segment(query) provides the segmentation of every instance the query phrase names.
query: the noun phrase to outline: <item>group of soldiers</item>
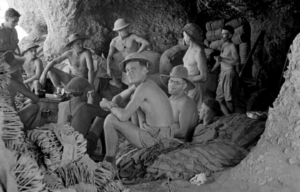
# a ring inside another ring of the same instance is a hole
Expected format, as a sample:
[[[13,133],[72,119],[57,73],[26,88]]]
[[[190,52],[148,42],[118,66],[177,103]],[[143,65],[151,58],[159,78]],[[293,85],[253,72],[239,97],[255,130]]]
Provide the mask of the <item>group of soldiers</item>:
[[[62,87],[71,95],[71,99],[60,103],[57,123],[62,124],[68,123],[85,136],[88,142],[88,153],[93,155],[100,135],[104,133],[105,145],[105,160],[114,164],[119,144],[120,135],[138,148],[151,147],[164,138],[174,138],[182,142],[191,141],[197,124],[201,121],[204,125],[212,123],[220,108],[224,115],[236,112],[243,112],[243,106],[239,96],[240,92],[240,87],[235,66],[239,64],[239,57],[236,47],[231,41],[233,30],[231,26],[225,26],[222,30],[222,38],[224,42],[222,48],[221,55],[215,57],[216,63],[213,70],[220,66],[221,70],[216,98],[205,98],[206,92],[205,83],[209,74],[203,40],[203,32],[199,26],[193,23],[186,24],[183,29],[184,42],[189,46],[183,58],[183,65],[174,67],[169,75],[161,75],[162,79],[166,77],[169,96],[152,80],[148,78],[147,72],[155,65],[143,55],[143,51],[148,50],[149,42],[141,37],[129,31],[130,23],[121,18],[115,21],[113,30],[119,34],[111,41],[107,58],[107,73],[111,78],[110,84],[120,88],[125,86],[121,74],[126,74],[127,82],[127,88],[120,93],[113,97],[111,101],[105,98],[97,105],[91,104],[90,99],[95,95],[93,84],[95,77],[95,73],[91,51],[83,46],[84,42],[87,38],[76,33],[69,36],[67,45],[70,49],[47,64],[45,68],[36,54],[37,45],[30,43],[26,45],[22,53],[18,47],[17,33],[14,28],[17,24],[21,15],[15,10],[11,8],[5,14],[6,21],[0,28],[0,42],[7,38],[1,35],[10,33],[10,47],[1,45],[4,57],[11,56],[11,58],[6,60],[10,65],[11,69],[16,68],[12,73],[12,80],[9,89],[12,99],[18,91],[30,99],[28,105],[17,112],[28,130],[38,111],[38,91],[43,87],[48,75],[56,88]],[[65,72],[54,67],[66,59],[70,61],[71,72]],[[120,52],[125,59],[117,65],[113,61],[113,56],[115,52]],[[19,72],[22,65],[27,75],[26,80],[21,79]],[[11,55],[15,50],[19,51],[15,55]]]

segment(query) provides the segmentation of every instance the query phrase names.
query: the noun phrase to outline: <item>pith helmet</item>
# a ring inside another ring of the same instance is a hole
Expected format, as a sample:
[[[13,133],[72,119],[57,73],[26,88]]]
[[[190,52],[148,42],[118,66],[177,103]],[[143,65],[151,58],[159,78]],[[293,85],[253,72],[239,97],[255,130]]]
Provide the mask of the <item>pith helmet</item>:
[[[84,40],[88,39],[88,37],[82,36],[76,33],[72,33],[74,34],[69,35],[68,40],[68,42],[66,46],[69,47],[74,41],[79,40],[79,39]]]
[[[126,19],[121,18],[115,21],[113,31],[118,31],[127,27],[131,24],[129,23],[125,20]]]
[[[130,62],[131,61],[138,61],[145,62],[148,70],[152,68],[153,67],[153,63],[146,58],[145,56],[140,53],[132,53],[130,54],[126,57],[124,61],[123,61],[119,64],[122,71],[123,69],[124,73],[125,71],[126,64]]]
[[[161,74],[161,77],[162,82],[165,82],[162,79],[164,77],[170,78],[171,77],[176,77],[184,79],[187,83],[187,87],[186,90],[191,90],[195,88],[195,84],[191,81],[188,78],[188,71],[186,67],[180,66],[175,66],[172,70],[170,74],[171,75],[165,75]]]
[[[184,26],[183,31],[195,42],[199,44],[203,44],[204,38],[204,34],[202,29],[196,24],[193,23],[189,23]]]
[[[76,77],[74,78],[66,85],[65,90],[66,91],[73,94],[82,94],[86,91],[89,91],[93,89],[92,85],[89,83],[87,79],[80,77]]]
[[[22,55],[24,55],[24,53],[30,49],[39,47],[40,46],[31,42],[29,43],[24,46],[24,51],[23,49]]]

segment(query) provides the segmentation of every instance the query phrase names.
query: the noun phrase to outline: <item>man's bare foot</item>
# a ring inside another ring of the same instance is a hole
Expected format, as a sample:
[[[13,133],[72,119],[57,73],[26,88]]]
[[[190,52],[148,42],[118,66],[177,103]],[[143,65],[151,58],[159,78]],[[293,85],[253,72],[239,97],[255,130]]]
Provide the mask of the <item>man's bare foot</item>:
[[[122,88],[122,84],[118,82],[111,80],[109,81],[110,85],[120,88]]]

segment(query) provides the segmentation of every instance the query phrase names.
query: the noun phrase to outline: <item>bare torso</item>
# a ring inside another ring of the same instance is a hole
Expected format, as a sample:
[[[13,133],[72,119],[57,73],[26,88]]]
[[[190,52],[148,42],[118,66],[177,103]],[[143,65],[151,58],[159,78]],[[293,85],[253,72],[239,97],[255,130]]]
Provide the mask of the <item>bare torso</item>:
[[[139,85],[144,87],[141,89],[137,88],[134,94],[144,94],[146,97],[144,101],[142,103],[140,107],[143,112],[144,112],[146,120],[146,123],[151,126],[166,127],[171,126],[174,122],[172,107],[170,102],[166,94],[160,89],[156,83],[149,79],[147,79],[147,80]]]
[[[134,34],[130,34],[130,35],[122,40],[120,36],[118,36],[113,39],[115,48],[121,53],[124,58],[131,53],[137,52],[138,51],[140,47],[139,43],[134,40],[133,35]]]
[[[233,49],[232,51],[232,46],[236,46],[231,42],[225,42],[222,47],[221,51],[221,55],[219,56],[229,59],[233,59],[232,53]],[[234,69],[235,66],[234,65],[230,65],[223,62],[221,62],[221,70],[225,70]]]
[[[201,75],[201,73],[199,70],[199,68],[207,68],[206,65],[206,58],[202,58],[202,57],[206,57],[204,53],[203,55],[204,50],[199,47],[193,49],[189,47],[183,58],[183,63],[184,67],[186,67],[188,71],[188,75],[190,76],[194,76]],[[201,61],[205,61],[205,63],[198,63],[197,61],[197,57],[201,58],[198,60]],[[200,67],[198,66],[202,66]]]
[[[76,51],[70,50],[68,53],[68,59],[70,63],[71,66],[70,66],[72,74],[79,77],[88,78],[88,71],[89,71],[87,67],[87,57],[89,53],[91,56],[91,52],[87,49],[85,49],[78,55],[74,52]]]
[[[27,61],[27,59],[24,63],[23,67],[25,71],[27,77],[30,77],[36,74],[36,67],[34,63],[35,60],[33,60]]]

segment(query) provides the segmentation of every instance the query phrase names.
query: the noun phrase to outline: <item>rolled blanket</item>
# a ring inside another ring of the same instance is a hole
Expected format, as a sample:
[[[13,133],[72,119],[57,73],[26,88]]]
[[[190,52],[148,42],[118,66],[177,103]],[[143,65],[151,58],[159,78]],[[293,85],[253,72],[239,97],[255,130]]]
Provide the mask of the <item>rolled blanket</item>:
[[[242,34],[235,36],[232,38],[232,42],[237,45],[241,44],[242,43],[248,42],[250,39],[249,34],[243,33]]]

